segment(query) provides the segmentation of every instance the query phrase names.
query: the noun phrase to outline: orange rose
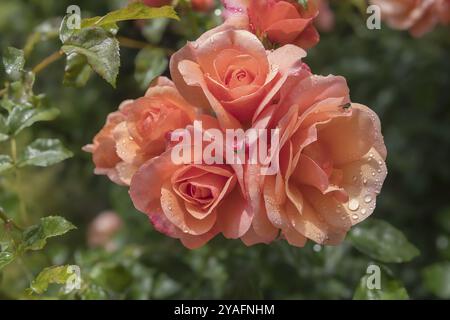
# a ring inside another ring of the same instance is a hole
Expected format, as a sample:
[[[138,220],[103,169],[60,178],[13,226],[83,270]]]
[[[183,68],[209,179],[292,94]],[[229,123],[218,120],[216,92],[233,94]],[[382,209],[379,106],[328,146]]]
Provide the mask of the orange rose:
[[[179,238],[186,247],[193,249],[203,245],[221,231],[228,238],[239,238],[250,228],[251,220],[247,204],[243,196],[235,174],[231,166],[222,164],[204,164],[210,160],[204,158],[200,164],[194,163],[194,159],[189,158],[188,162],[181,164],[176,164],[172,158],[172,150],[169,149],[161,155],[146,162],[133,176],[130,187],[130,195],[135,206],[139,210],[147,214],[156,230],[174,238]],[[218,125],[217,120],[206,116],[201,116],[204,127],[207,122],[214,123],[213,127]],[[193,143],[188,143],[188,148],[194,148]]]
[[[94,138],[93,144],[85,146],[84,150],[93,153],[93,160],[96,167],[95,174],[106,174],[113,182],[123,185],[129,185],[132,176],[139,166],[147,160],[159,155],[166,149],[166,134],[175,129],[184,127],[193,121],[195,114],[195,109],[181,97],[169,79],[159,78],[155,86],[149,88],[144,97],[133,100],[128,100],[122,103],[119,110],[109,115],[106,124]]]
[[[294,44],[305,49],[315,46],[319,41],[320,37],[313,24],[313,19],[317,17],[319,11],[315,0],[309,0],[305,1],[305,6],[296,1],[284,0],[223,0],[225,11],[225,17],[245,15],[248,17],[248,29],[257,35],[263,40],[267,39],[273,44],[283,45],[288,44]]]
[[[371,3],[380,7],[382,19],[386,21],[389,26],[396,29],[407,30],[415,37],[419,37],[432,30],[439,21],[444,24],[448,24],[450,19],[450,0],[371,0]]]
[[[279,157],[280,161],[280,169],[277,175],[261,177],[257,184],[250,172],[246,179],[252,200],[252,204],[258,204],[251,230],[241,239],[248,245],[260,242],[269,242],[276,238],[279,232],[292,245],[303,246],[307,238],[321,244],[339,244],[351,226],[365,219],[373,212],[377,195],[387,174],[385,163],[386,151],[381,133],[379,120],[375,113],[363,105],[349,103],[348,90],[345,80],[341,77],[330,76],[326,77],[312,75],[292,83],[281,90],[279,101],[269,107],[266,116],[256,121],[255,126],[265,126],[269,128],[279,128],[281,137]]]
[[[222,128],[237,128],[250,123],[256,110],[267,103],[276,93],[290,75],[300,71],[302,67],[301,58],[305,56],[305,51],[293,45],[287,45],[268,53],[262,44],[256,36],[246,30],[235,30],[233,25],[225,24],[217,28],[205,33],[197,40],[189,43],[173,55],[170,62],[170,69],[173,80],[182,95],[190,102],[207,110],[212,109],[215,113]]]

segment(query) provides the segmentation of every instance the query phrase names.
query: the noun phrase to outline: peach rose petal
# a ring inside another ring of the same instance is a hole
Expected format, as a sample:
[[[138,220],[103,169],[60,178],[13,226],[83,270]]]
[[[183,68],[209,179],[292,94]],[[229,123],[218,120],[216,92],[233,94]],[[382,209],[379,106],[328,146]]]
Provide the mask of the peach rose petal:
[[[289,229],[283,231],[283,234],[287,242],[291,245],[298,247],[304,247],[305,243],[306,245],[307,238],[298,232],[294,229],[293,228],[289,228]]]
[[[135,174],[131,181],[129,193],[136,209],[148,213],[150,204],[155,200],[160,199],[160,191],[164,183],[172,174],[181,165],[175,165],[171,159],[171,149],[161,155],[150,160],[143,164]]]
[[[183,60],[178,64],[178,68],[180,73],[183,77],[187,85],[192,86],[197,86],[201,88],[203,93],[207,98],[218,119],[220,124],[222,128],[240,128],[240,124],[232,115],[227,112],[220,103],[210,92],[208,88],[204,79],[202,71],[199,65],[191,61],[187,60]]]
[[[191,216],[186,210],[183,203],[173,190],[170,181],[166,181],[161,188],[161,206],[166,218],[185,233],[188,233],[192,235],[200,235],[209,231],[215,223],[217,216],[215,212],[212,213],[203,219],[197,219]]]
[[[222,203],[218,208],[218,223],[221,227],[221,231],[226,238],[236,239],[244,235],[249,229],[252,222],[253,214],[249,205],[240,192],[238,188],[235,188]]]

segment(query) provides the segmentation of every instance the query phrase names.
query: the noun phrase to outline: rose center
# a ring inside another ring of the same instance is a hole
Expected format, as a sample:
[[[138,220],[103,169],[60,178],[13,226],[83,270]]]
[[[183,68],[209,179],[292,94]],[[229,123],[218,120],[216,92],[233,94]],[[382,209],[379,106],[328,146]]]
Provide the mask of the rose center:
[[[254,76],[245,69],[239,68],[240,69],[230,68],[226,72],[224,80],[225,85],[231,88],[247,85],[253,82],[254,78]]]

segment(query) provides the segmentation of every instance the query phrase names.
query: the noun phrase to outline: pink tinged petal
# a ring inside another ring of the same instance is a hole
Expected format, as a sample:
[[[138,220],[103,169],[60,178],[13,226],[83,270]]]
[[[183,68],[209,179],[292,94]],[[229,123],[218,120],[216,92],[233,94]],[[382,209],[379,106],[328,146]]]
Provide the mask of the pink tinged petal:
[[[166,218],[161,208],[158,200],[155,200],[155,203],[150,206],[154,209],[147,214],[152,224],[156,230],[164,234],[173,238],[179,238],[182,234],[181,230],[179,229],[172,223]]]
[[[253,215],[251,208],[240,192],[239,188],[235,188],[222,203],[218,208],[218,213],[219,219],[218,223],[224,236],[227,238],[237,239],[245,234],[251,226]]]
[[[200,235],[209,231],[213,226],[216,221],[217,216],[215,212],[200,220],[193,217],[186,211],[184,203],[173,190],[170,181],[166,181],[161,188],[161,206],[164,213],[168,220],[181,229],[184,233],[188,233],[192,235]]]

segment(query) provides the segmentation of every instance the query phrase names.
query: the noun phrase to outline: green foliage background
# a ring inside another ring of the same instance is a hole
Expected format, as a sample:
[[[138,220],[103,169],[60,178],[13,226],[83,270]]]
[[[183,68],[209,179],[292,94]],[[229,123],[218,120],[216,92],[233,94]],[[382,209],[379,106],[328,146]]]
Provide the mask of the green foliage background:
[[[17,261],[0,270],[0,299],[29,298],[110,298],[127,299],[180,298],[230,298],[329,299],[352,298],[370,298],[357,290],[369,264],[374,260],[385,261],[390,249],[381,252],[381,256],[365,255],[353,247],[350,240],[337,247],[322,247],[309,244],[303,249],[291,247],[282,242],[248,248],[240,242],[218,238],[199,250],[189,251],[178,242],[154,231],[144,215],[134,210],[125,188],[116,186],[103,176],[94,176],[90,155],[80,151],[103,125],[107,114],[115,110],[123,99],[140,97],[145,91],[137,81],[146,75],[135,75],[135,58],[139,50],[121,47],[121,66],[116,90],[98,76],[93,76],[84,88],[63,87],[64,58],[51,65],[36,78],[35,92],[45,92],[52,107],[59,108],[61,115],[54,121],[39,124],[18,136],[18,145],[24,147],[38,137],[59,138],[75,156],[51,168],[24,168],[22,175],[21,189],[32,222],[37,223],[41,217],[56,214],[63,216],[79,228],[60,238],[49,240],[45,250],[26,254],[22,267]],[[384,263],[387,287],[397,289],[403,285],[411,298],[450,298],[450,45],[449,28],[439,27],[421,39],[414,39],[405,32],[391,30],[385,24],[381,30],[367,30],[364,17],[350,1],[335,1],[336,27],[331,33],[324,33],[318,46],[310,51],[305,61],[316,74],[334,74],[344,76],[348,81],[353,101],[368,105],[380,116],[388,152],[387,164],[389,173],[373,217],[387,221],[405,234],[407,239],[420,250],[420,255],[406,263]],[[0,49],[10,46],[21,48],[37,25],[50,18],[64,16],[69,5],[78,4],[86,16],[102,15],[123,5],[124,1],[2,0],[0,4]],[[179,22],[171,22],[161,37],[156,23],[148,28],[146,40],[135,22],[121,23],[120,35],[143,41],[153,41],[158,46],[176,49],[220,21],[212,14],[201,14],[182,9]],[[83,293],[61,294],[56,284],[41,295],[29,296],[25,290],[33,279],[47,266],[75,264],[80,266],[83,279]],[[115,240],[118,249],[112,252],[87,247],[86,234],[89,223],[103,210],[115,210],[125,222]],[[3,182],[0,191],[0,205],[13,219],[17,217],[20,205],[15,192]],[[60,47],[59,39],[38,42],[26,63],[29,68]],[[404,291],[398,295],[391,289],[394,298],[404,298]],[[0,144],[1,154],[9,147]],[[373,230],[363,225],[368,236]],[[0,84],[6,81],[1,71]]]

